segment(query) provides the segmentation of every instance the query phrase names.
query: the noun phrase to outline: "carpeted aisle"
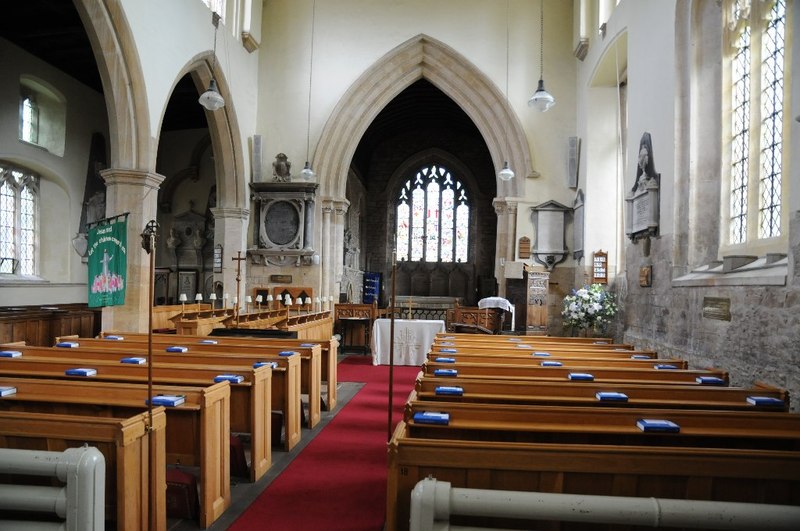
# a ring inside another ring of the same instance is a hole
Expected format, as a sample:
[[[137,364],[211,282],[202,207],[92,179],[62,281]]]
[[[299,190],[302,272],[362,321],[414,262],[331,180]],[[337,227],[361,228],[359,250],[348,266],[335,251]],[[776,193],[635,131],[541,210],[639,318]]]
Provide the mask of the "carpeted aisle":
[[[371,356],[351,356],[339,363],[338,379],[342,382],[362,382],[366,384],[317,437],[307,446],[234,523],[229,529],[236,531],[261,530],[277,531],[307,529],[321,530],[376,531],[383,529],[385,518],[387,467],[387,454],[386,449],[388,414],[387,409],[389,366],[371,366]],[[419,370],[417,367],[394,367],[394,424],[400,419],[403,407]]]

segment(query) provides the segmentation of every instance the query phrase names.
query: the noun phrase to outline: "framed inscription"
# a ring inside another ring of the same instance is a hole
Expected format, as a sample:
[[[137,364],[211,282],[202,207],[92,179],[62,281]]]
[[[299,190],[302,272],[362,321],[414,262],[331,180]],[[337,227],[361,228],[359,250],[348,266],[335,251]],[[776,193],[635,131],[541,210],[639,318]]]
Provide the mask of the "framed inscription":
[[[608,280],[608,253],[601,250],[593,253],[592,264],[593,269],[592,274],[592,283],[607,284]]]
[[[221,244],[217,244],[214,248],[213,259],[213,273],[222,273],[223,248]]]
[[[639,283],[640,287],[652,287],[652,266],[649,265],[647,266],[640,267],[639,274]]]
[[[730,304],[730,298],[704,297],[703,300],[703,318],[728,321],[731,321]]]

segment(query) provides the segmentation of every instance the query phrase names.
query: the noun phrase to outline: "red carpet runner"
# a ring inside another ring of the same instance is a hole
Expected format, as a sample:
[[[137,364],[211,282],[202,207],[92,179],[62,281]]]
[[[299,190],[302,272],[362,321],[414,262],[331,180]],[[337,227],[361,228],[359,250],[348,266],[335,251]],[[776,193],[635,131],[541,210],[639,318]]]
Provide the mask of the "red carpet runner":
[[[387,471],[387,406],[389,371],[388,366],[371,366],[371,357],[351,357],[339,363],[338,376],[340,382],[365,382],[366,384],[307,447],[287,467],[229,529],[236,531],[263,530],[277,531],[300,530],[380,531],[384,527],[385,515]],[[403,406],[408,396],[419,368],[415,367],[394,367],[394,397],[395,423],[400,420]]]

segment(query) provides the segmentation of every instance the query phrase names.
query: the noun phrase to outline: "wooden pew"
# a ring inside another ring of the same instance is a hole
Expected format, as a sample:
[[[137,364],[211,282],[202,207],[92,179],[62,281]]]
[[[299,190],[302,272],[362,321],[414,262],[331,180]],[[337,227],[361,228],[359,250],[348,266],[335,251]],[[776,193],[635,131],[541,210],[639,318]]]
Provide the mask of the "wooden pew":
[[[174,316],[186,311],[193,311],[210,309],[211,305],[207,303],[190,303],[192,304],[162,305],[152,306],[152,322],[153,330],[174,330],[174,324],[171,320]],[[85,336],[89,334],[80,334]]]
[[[331,337],[333,334],[333,319],[330,311],[290,314],[286,321],[277,325],[277,329],[296,333],[297,339],[311,339],[319,337]]]
[[[435,338],[435,343],[467,344],[478,345],[508,346],[521,345],[543,346],[547,345],[555,347],[582,347],[598,349],[634,349],[633,345],[627,344],[614,343],[610,338],[600,338],[596,339],[543,336],[519,336],[495,335],[438,333]]]
[[[705,409],[734,409],[780,411],[789,411],[789,394],[785,391],[762,383],[750,388],[686,385],[645,385],[634,383],[618,383],[609,385],[592,382],[574,386],[571,382],[524,381],[510,380],[448,378],[420,376],[415,383],[415,395],[409,398],[424,401],[443,401],[572,406],[577,405],[595,405],[611,407],[647,407]],[[781,401],[782,405],[761,406],[752,404],[746,400],[751,396],[774,398]],[[600,401],[596,394],[602,392],[614,392],[626,394],[626,402],[612,401]],[[463,394],[456,396],[449,394],[437,393],[436,388],[459,388]]]
[[[280,323],[287,321],[289,314],[288,306],[276,309],[260,309],[245,313],[241,313],[233,319],[228,320],[225,324],[226,328],[247,328],[260,329],[277,328]]]
[[[531,346],[527,347],[509,346],[494,347],[486,346],[444,346],[433,344],[429,352],[447,356],[454,354],[465,354],[533,356],[536,352],[542,357],[552,356],[569,357],[596,357],[630,359],[657,359],[659,355],[655,351],[620,349],[597,349],[586,347],[555,348],[543,346]]]
[[[443,363],[426,360],[422,367],[424,375],[434,377],[441,370],[456,370],[458,378],[473,378],[522,379],[533,378],[554,381],[570,381],[570,374],[590,373],[593,377],[595,382],[602,383],[624,382],[633,380],[639,383],[676,383],[701,385],[697,378],[718,378],[721,385],[728,385],[728,372],[714,369],[700,370],[667,370],[624,368],[584,367],[546,367],[515,364],[471,363],[463,362]],[[586,381],[571,381],[577,386]]]
[[[57,451],[86,444],[97,447],[104,455],[106,462],[106,518],[116,519],[116,528],[121,531],[139,531],[143,529],[166,530],[165,430],[166,416],[162,406],[153,409],[151,426],[149,413],[141,413],[125,418],[101,417],[8,411],[0,411],[0,446],[7,448]],[[151,485],[154,489],[152,493],[153,511],[152,526],[148,514],[148,502]]]
[[[177,314],[170,318],[177,335],[188,334],[197,334],[206,335],[216,328],[224,327],[226,321],[234,317],[234,309],[215,309],[209,308],[206,309],[187,311]]]
[[[387,484],[387,531],[408,529],[410,494],[417,482],[429,476],[452,483],[454,487],[584,494],[800,505],[800,452],[766,450],[643,446],[496,442],[444,439],[430,439],[413,436],[404,421],[396,427],[389,445],[389,470]],[[489,525],[493,523],[471,518],[468,522],[453,519],[452,525]],[[532,522],[526,528],[564,529],[549,522]]]
[[[312,428],[320,421],[321,397],[321,366],[322,350],[320,344],[311,344],[289,348],[266,343],[255,344],[227,342],[220,346],[218,339],[212,339],[205,336],[189,336],[154,335],[151,339],[155,356],[168,362],[182,362],[196,358],[202,363],[225,364],[229,362],[237,364],[247,362],[251,364],[257,361],[268,360],[276,361],[283,365],[285,358],[280,356],[281,352],[291,351],[299,353],[300,361],[296,376],[298,388],[309,396],[309,410],[308,427]],[[120,351],[140,355],[146,355],[148,346],[146,340],[128,339],[120,334],[121,339],[78,338],[69,336],[58,340],[78,342],[77,350],[90,349],[101,349],[114,352],[117,358]],[[171,357],[166,357],[165,348],[178,345],[188,348],[187,352]],[[205,344],[200,341],[215,341],[215,344]]]
[[[218,342],[216,344],[234,347],[239,346],[264,345],[288,349],[304,348],[316,344],[320,345],[322,355],[320,369],[322,381],[327,383],[326,399],[322,401],[323,407],[329,411],[335,409],[337,387],[338,341],[332,337],[328,339],[308,339],[304,340],[289,338],[274,338],[259,336],[257,330],[253,330],[253,335],[238,334],[206,336],[192,335],[184,335],[182,341],[191,341],[196,342],[212,340]],[[124,341],[142,342],[147,343],[148,335],[143,333],[117,332],[102,332],[99,337],[122,337]],[[152,342],[162,344],[176,341],[175,336],[167,334],[152,334]],[[309,377],[309,369],[304,367],[302,376],[303,382],[303,392],[307,392],[306,381]],[[302,356],[302,365],[308,365],[310,361],[307,357]]]
[[[200,467],[200,527],[209,527],[230,505],[230,387],[227,381],[203,387],[153,385],[153,394],[183,395],[185,404],[164,408],[167,420],[165,437],[166,463]],[[50,379],[18,378],[0,376],[0,386],[16,387],[16,394],[0,398],[0,410],[79,415],[102,417],[128,417],[147,410],[148,389],[146,385],[115,382],[79,381],[58,381]],[[251,472],[253,481],[264,474],[271,463],[269,454],[259,462],[254,460]]]
[[[557,407],[532,405],[412,401],[407,404],[404,419],[411,434],[424,438],[442,438],[479,441],[599,444],[621,444],[645,446],[692,446],[800,451],[800,415],[780,412],[720,410],[701,410],[649,408],[591,407]],[[636,427],[640,419],[664,419],[679,425],[679,433],[647,432]],[[445,425],[424,423],[415,419],[415,413],[430,411],[449,414],[449,423]]]
[[[231,347],[196,343],[190,344],[174,341],[159,344],[153,343],[153,355],[157,363],[196,363],[202,365],[220,365],[251,366],[258,361],[274,361],[279,365],[273,376],[273,406],[277,409],[284,411],[284,415],[295,415],[299,424],[302,413],[301,395],[303,381],[307,382],[305,391],[309,394],[309,427],[313,427],[320,419],[320,365],[321,351],[319,346],[302,348],[291,351],[298,352],[298,356],[281,356],[279,353],[287,350],[275,347]],[[83,338],[70,340],[78,344],[75,348],[54,348],[47,356],[71,356],[77,352],[85,353],[89,359],[111,359],[118,360],[125,356],[147,357],[148,345],[143,342],[131,342],[103,339]],[[171,346],[180,346],[189,349],[183,353],[169,353],[165,350]],[[304,367],[309,372],[304,379],[301,371]],[[290,386],[282,381],[289,378],[294,383]],[[303,366],[302,361],[304,355],[308,362]]]
[[[619,367],[652,368],[667,370],[671,369],[688,369],[688,364],[685,360],[675,359],[662,359],[656,358],[640,359],[628,357],[606,357],[601,354],[569,355],[563,356],[556,354],[548,356],[537,356],[530,351],[526,353],[511,352],[507,354],[494,352],[490,354],[478,353],[451,353],[431,352],[427,353],[427,359],[434,362],[452,360],[459,362],[499,364],[516,364],[546,366],[551,366],[555,363],[559,363],[565,367]]]
[[[254,369],[237,368],[236,373],[244,378],[242,383],[231,386],[230,415],[231,432],[251,433],[252,462],[262,462],[266,446],[271,444],[270,406],[273,370],[266,366]],[[20,358],[0,358],[0,375],[32,377],[37,378],[54,378],[62,380],[85,380],[85,377],[65,375],[65,370],[77,367],[86,367],[85,360],[70,360],[24,355]],[[229,371],[230,367],[202,367],[180,364],[160,364],[153,368],[153,380],[156,384],[200,386],[207,387],[213,383],[216,376]],[[147,383],[147,366],[123,364],[117,362],[96,360],[90,364],[98,373],[90,379],[101,381]],[[286,445],[293,447],[300,439],[299,414],[294,422],[286,422]]]

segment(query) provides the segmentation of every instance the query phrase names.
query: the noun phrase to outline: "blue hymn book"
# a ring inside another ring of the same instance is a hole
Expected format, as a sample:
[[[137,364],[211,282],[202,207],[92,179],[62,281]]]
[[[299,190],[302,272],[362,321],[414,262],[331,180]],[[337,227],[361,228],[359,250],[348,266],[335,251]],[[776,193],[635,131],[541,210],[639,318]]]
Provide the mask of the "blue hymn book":
[[[73,368],[71,369],[67,369],[65,372],[66,375],[75,376],[92,376],[96,375],[97,371],[93,368]]]
[[[645,432],[667,432],[676,433],[680,431],[680,426],[670,420],[654,419],[639,419],[636,424],[638,428]]]
[[[244,377],[240,375],[232,374],[221,374],[214,377],[214,382],[220,382],[227,381],[233,384],[243,383]]]
[[[413,417],[414,421],[417,423],[426,424],[430,424],[445,425],[449,424],[449,414],[441,412],[429,412],[416,412]]]
[[[463,396],[463,388],[456,386],[439,386],[435,388],[435,395],[461,396]]]
[[[161,406],[172,407],[180,405],[185,402],[185,397],[178,395],[159,395],[153,397],[152,404],[155,406]],[[145,404],[148,404],[149,400],[145,400]]]
[[[165,349],[166,352],[175,353],[184,353],[188,351],[188,347],[184,346],[170,346]]]

